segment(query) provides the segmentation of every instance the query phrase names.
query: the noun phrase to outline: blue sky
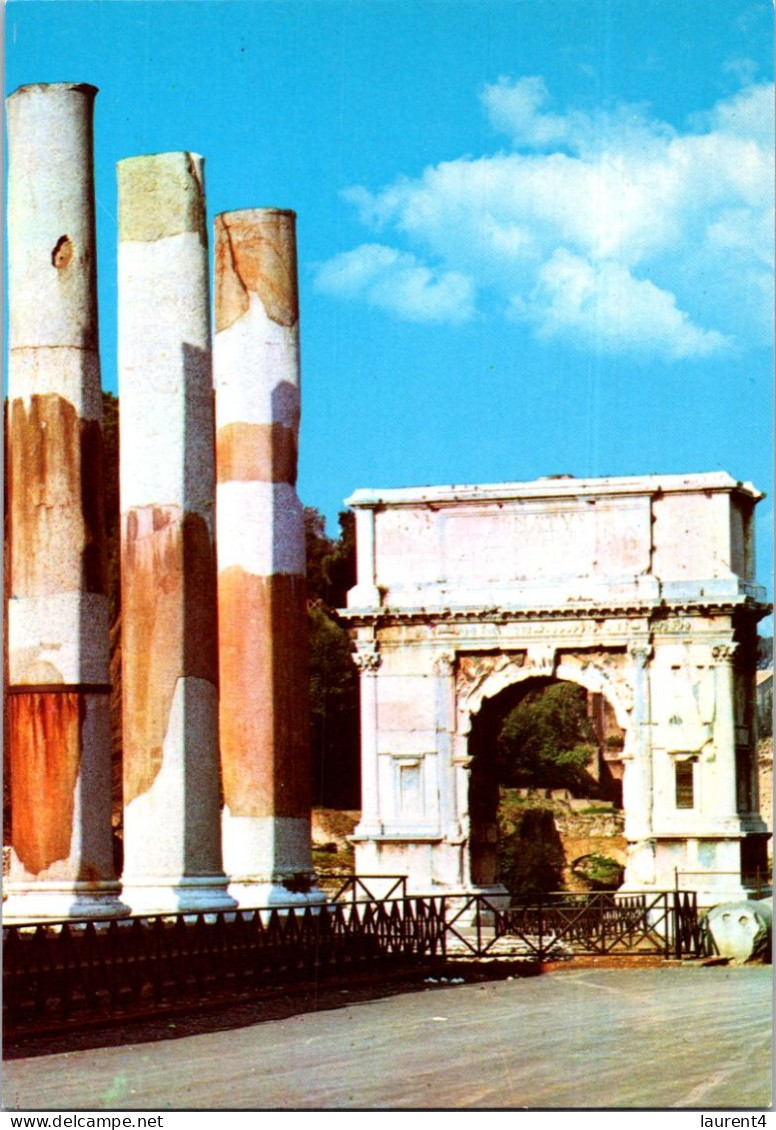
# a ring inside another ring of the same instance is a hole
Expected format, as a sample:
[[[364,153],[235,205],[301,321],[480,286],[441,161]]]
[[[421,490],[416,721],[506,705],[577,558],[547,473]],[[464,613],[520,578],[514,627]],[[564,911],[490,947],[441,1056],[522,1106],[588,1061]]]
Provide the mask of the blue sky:
[[[297,210],[302,314],[303,416],[299,490],[304,502],[323,510],[333,531],[342,500],[356,488],[531,479],[556,472],[592,476],[723,469],[770,491],[772,456],[772,12],[758,0],[331,0],[154,0],[10,0],[6,9],[6,85],[71,80],[95,83],[100,311],[104,384],[115,390],[116,160],[140,153],[189,148],[205,156],[209,212],[267,205]],[[770,569],[773,511],[770,497],[758,510],[761,579]]]

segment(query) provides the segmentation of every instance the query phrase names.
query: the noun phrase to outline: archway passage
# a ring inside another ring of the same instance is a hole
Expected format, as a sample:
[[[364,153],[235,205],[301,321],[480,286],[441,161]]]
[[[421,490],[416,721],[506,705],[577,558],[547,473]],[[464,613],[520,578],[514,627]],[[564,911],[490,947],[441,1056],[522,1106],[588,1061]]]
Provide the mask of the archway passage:
[[[611,807],[621,808],[621,754],[625,737],[606,698],[569,681],[537,676],[512,685],[484,701],[472,721],[470,736],[469,831],[470,874],[473,885],[489,887],[502,882],[512,894],[527,895],[560,888],[567,859],[553,814],[553,805],[577,798],[608,802]]]

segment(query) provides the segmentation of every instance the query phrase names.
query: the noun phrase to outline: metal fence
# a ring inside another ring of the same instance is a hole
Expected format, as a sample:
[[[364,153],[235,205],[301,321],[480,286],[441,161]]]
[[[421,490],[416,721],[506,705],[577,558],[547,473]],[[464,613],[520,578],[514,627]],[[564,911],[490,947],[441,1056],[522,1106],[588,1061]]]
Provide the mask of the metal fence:
[[[332,901],[342,901],[346,898],[355,903],[360,897],[368,900],[383,901],[387,899],[407,897],[407,875],[373,874],[346,875],[341,877],[341,885],[331,894]]]
[[[513,943],[510,950],[541,961],[564,957],[610,955],[629,956],[660,955],[666,958],[692,958],[704,955],[706,944],[698,917],[696,892],[664,891],[647,894],[620,895],[609,893],[573,894],[559,893],[505,907],[499,901],[483,896],[465,896],[446,918],[446,949],[454,939],[458,950],[477,956],[495,956],[504,949],[503,942],[507,938]]]
[[[26,1023],[59,1022],[80,1015],[118,1016],[178,1002],[230,999],[263,987],[293,985],[365,970],[381,973],[400,964],[432,958],[443,951],[444,916],[441,900],[404,898],[300,908],[281,908],[133,917],[124,919],[20,925],[4,927],[3,1004],[6,1032]]]
[[[648,895],[562,894],[507,907],[484,895],[407,897],[403,879],[386,884],[391,897],[375,898],[367,876],[353,877],[342,884],[339,901],[316,907],[221,911],[4,926],[3,1005],[6,1033],[88,1017],[111,1018],[171,1006],[232,999],[270,987],[286,987],[365,972],[378,977],[394,969],[461,957],[517,956],[538,961],[588,954],[658,954],[668,957],[700,956],[704,946],[694,893],[674,891]]]

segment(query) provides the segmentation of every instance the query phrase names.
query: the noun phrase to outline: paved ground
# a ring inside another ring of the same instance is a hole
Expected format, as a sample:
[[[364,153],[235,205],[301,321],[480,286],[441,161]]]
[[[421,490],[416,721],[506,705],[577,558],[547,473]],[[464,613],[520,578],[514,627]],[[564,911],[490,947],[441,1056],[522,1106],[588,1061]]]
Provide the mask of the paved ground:
[[[3,1075],[4,1109],[210,1109],[522,1107],[539,1108],[767,1108],[771,1090],[771,971],[769,967],[715,968],[574,969],[530,979],[444,987],[254,1025],[163,1042],[77,1051],[6,1063]]]

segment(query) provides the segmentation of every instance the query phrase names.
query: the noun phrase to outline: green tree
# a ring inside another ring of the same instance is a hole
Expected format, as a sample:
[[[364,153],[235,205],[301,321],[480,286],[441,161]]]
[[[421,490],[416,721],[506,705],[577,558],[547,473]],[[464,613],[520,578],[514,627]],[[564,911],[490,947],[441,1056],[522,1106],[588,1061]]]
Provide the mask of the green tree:
[[[560,890],[563,884],[563,872],[565,861],[563,846],[550,809],[523,808],[503,803],[505,794],[502,789],[502,803],[499,808],[498,850],[499,878],[513,897],[522,899],[535,898],[552,891]]]
[[[594,734],[587,715],[586,694],[583,688],[567,682],[558,682],[547,687],[529,691],[520,702],[506,717],[497,740],[499,779],[503,785],[511,787],[542,787],[567,788],[575,792],[589,792],[594,783],[587,771],[587,766],[596,748]]]
[[[325,517],[314,507],[305,507],[304,513],[308,600],[333,609],[345,606],[348,590],[355,585],[355,530],[353,511],[341,511],[339,515],[340,535],[338,539],[329,538],[325,531]]]
[[[350,654],[350,645],[346,632],[321,608],[311,607],[309,611],[310,643],[310,699],[313,784],[313,803],[319,806],[334,808],[358,808],[360,804],[359,718],[358,678]]]
[[[351,512],[340,513],[340,538],[335,540],[325,534],[325,518],[315,509],[307,506],[304,513],[307,562],[307,580],[310,641],[310,699],[314,805],[336,808],[357,808],[360,802],[359,721],[358,679],[350,654],[351,649],[347,632],[336,620],[334,609],[345,604],[347,591],[355,582],[355,539]]]
[[[307,596],[309,603],[327,603],[328,585],[326,563],[333,550],[333,541],[327,535],[325,529],[325,517],[314,507],[304,507],[304,516]]]
[[[345,607],[348,591],[356,585],[356,553],[355,514],[350,509],[339,512],[338,518],[340,530],[339,538],[333,542],[332,550],[326,562],[326,569],[329,586],[329,603],[336,608]]]

